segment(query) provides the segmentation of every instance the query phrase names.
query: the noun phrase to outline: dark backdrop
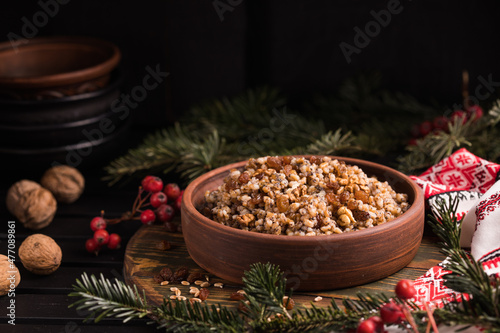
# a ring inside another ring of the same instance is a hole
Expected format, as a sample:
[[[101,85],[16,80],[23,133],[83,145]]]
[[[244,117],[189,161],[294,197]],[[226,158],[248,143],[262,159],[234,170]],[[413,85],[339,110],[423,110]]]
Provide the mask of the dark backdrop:
[[[460,101],[461,71],[468,68],[471,78],[471,90],[481,84],[479,77],[500,83],[500,50],[498,46],[500,2],[493,0],[402,1],[254,0],[179,0],[175,1],[147,0],[138,1],[100,0],[17,0],[4,5],[0,12],[0,39],[5,42],[11,32],[21,35],[26,21],[33,23],[36,15],[48,5],[58,6],[57,13],[38,28],[37,35],[88,35],[110,40],[119,46],[123,54],[121,69],[125,76],[123,91],[128,92],[136,85],[141,83],[147,66],[159,66],[170,74],[165,83],[148,94],[148,98],[135,110],[136,126],[161,126],[175,120],[192,104],[210,98],[234,94],[248,87],[265,84],[276,86],[295,97],[306,98],[315,92],[333,93],[345,78],[367,71],[378,70],[382,73],[387,87],[409,92],[424,101],[432,99],[448,105]],[[352,52],[348,63],[340,46],[342,42]]]

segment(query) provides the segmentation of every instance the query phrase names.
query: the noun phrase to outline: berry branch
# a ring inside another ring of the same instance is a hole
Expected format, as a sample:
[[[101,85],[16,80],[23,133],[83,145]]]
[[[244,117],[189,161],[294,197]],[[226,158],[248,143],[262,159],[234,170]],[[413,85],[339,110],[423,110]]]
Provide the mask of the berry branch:
[[[114,218],[104,218],[104,211],[101,211],[101,215],[93,218],[90,223],[90,228],[94,233],[92,238],[87,239],[85,246],[87,251],[97,255],[102,248],[106,246],[110,249],[120,249],[121,237],[115,233],[108,234],[107,226],[117,224],[126,221],[135,220],[139,220],[147,226],[156,222],[163,223],[166,229],[171,232],[180,231],[180,225],[172,222],[173,217],[180,212],[180,208],[183,192],[176,183],[169,183],[164,186],[162,179],[148,174],[142,181],[138,189],[138,193],[132,205],[131,210],[123,213],[120,217]]]

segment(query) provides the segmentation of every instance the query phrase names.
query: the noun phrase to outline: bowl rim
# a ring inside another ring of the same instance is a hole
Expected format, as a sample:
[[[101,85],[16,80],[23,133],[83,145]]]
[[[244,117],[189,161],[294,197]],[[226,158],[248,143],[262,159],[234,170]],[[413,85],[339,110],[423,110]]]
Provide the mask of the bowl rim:
[[[399,219],[406,215],[415,214],[419,211],[424,209],[424,194],[420,187],[408,176],[390,167],[377,163],[361,159],[329,155],[292,155],[295,156],[307,157],[314,156],[327,156],[333,159],[341,160],[351,165],[368,164],[373,167],[394,173],[411,186],[414,196],[413,201],[409,209],[403,214],[391,221],[369,228],[340,234],[322,235],[307,236],[285,235],[278,235],[255,232],[245,230],[231,227],[212,220],[206,217],[197,210],[191,199],[197,187],[208,179],[223,172],[226,172],[233,168],[238,168],[244,166],[248,160],[232,163],[212,170],[200,176],[191,182],[186,188],[182,197],[182,207],[195,215],[199,222],[214,228],[219,228],[221,233],[240,235],[252,240],[262,240],[271,241],[277,243],[289,243],[292,239],[294,243],[303,244],[319,241],[346,241],[352,238],[358,238],[364,236],[371,236],[386,232],[388,228],[391,229],[398,225]]]
[[[111,54],[108,58],[102,62],[86,68],[63,73],[53,74],[40,76],[10,77],[0,76],[0,85],[12,88],[20,88],[24,89],[37,88],[42,85],[45,88],[76,83],[90,79],[95,79],[110,73],[118,64],[121,59],[121,51],[117,46],[109,41],[87,36],[50,36],[46,37],[37,37],[30,39],[27,43],[23,41],[13,42],[4,42],[0,43],[0,53],[7,52],[17,52],[17,48],[25,48],[43,44],[50,45],[68,44],[69,45],[84,45],[95,48],[105,48]]]

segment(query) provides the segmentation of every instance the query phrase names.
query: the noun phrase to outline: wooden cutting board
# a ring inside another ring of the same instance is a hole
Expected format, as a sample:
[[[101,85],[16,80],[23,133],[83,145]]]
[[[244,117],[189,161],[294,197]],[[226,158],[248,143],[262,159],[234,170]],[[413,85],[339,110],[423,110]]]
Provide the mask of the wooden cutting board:
[[[140,292],[144,291],[149,303],[156,305],[162,303],[164,298],[169,298],[173,293],[169,288],[174,287],[180,288],[182,295],[188,298],[193,297],[189,292],[189,286],[178,284],[161,285],[154,280],[154,276],[164,267],[169,267],[174,271],[181,266],[185,266],[191,271],[199,271],[208,277],[210,293],[207,300],[208,304],[219,304],[230,307],[237,307],[238,302],[230,299],[231,294],[241,289],[242,286],[227,282],[202,270],[190,257],[186,247],[181,233],[167,232],[163,226],[159,225],[142,226],[129,241],[126,248],[124,260],[124,276],[127,284],[137,286]],[[344,297],[355,298],[357,292],[383,293],[391,297],[395,285],[401,278],[414,279],[422,275],[431,267],[442,261],[445,257],[440,252],[436,237],[425,234],[416,257],[407,267],[384,279],[364,285],[346,289],[309,292],[294,292],[292,298],[296,301],[296,306],[309,307],[317,296],[321,296],[323,300],[313,303],[317,306],[328,305],[332,299],[339,303]],[[158,243],[164,240],[169,241],[172,245],[171,249],[162,251],[156,247]],[[223,282],[222,288],[212,286],[217,282]]]

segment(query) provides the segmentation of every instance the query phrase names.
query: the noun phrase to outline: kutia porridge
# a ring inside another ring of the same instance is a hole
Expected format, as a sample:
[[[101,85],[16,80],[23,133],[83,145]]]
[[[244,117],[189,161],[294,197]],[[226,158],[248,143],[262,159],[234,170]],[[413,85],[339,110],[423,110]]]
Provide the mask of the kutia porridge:
[[[202,213],[209,218],[222,224],[236,228],[257,232],[280,235],[304,235],[308,236],[336,234],[367,228],[390,221],[404,213],[409,207],[407,194],[396,193],[387,182],[382,182],[373,177],[369,177],[357,166],[353,166],[329,157],[319,157],[313,156],[309,158],[288,156],[278,157],[267,156],[249,160],[243,170],[231,169],[223,184],[216,189],[205,193],[206,204]]]

